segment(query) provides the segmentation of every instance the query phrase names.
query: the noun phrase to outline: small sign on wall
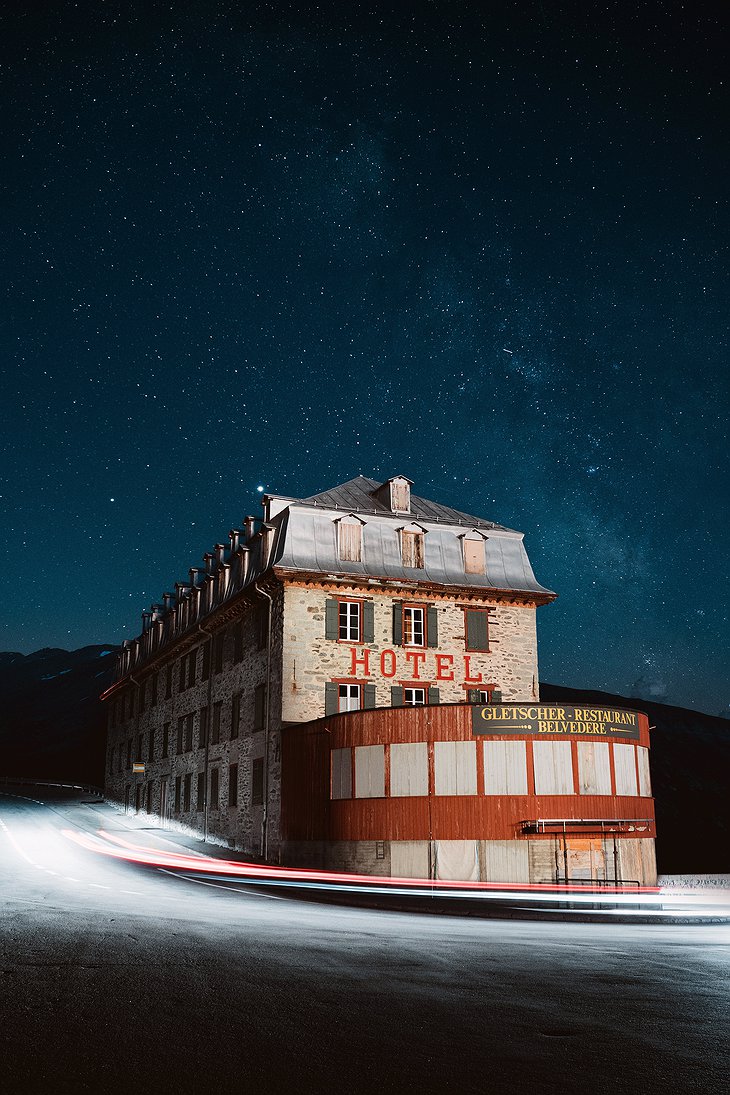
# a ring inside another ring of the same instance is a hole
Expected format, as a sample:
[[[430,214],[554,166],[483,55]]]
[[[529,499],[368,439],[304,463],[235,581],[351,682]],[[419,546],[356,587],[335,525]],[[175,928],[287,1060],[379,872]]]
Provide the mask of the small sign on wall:
[[[139,774],[144,774],[145,770],[145,766],[144,762],[134,762],[132,765],[132,772]]]
[[[532,734],[547,738],[562,737],[578,737],[582,739],[611,739],[629,741],[640,739],[639,712],[613,708],[591,708],[562,705],[509,705],[495,704],[472,707],[472,721],[473,735],[511,735]]]

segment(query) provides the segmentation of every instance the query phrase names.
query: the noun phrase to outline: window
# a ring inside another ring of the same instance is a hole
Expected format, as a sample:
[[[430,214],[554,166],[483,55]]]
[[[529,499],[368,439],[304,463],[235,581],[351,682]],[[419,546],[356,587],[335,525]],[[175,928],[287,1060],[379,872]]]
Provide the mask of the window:
[[[434,742],[434,771],[436,795],[475,795],[477,791],[476,758],[476,743],[472,741]]]
[[[361,689],[359,685],[355,684],[340,684],[338,688],[338,712],[355,711],[361,709]]]
[[[238,622],[233,629],[233,657],[234,663],[238,663],[242,661],[243,657],[243,626],[242,622]]]
[[[265,719],[265,685],[261,684],[256,687],[254,694],[254,712],[253,731],[263,730]]]
[[[385,787],[384,746],[380,745],[362,746],[355,747],[355,798],[377,798],[384,797]]]
[[[155,755],[155,732],[152,728],[149,733],[148,761],[150,762],[154,761]]]
[[[268,622],[269,606],[267,602],[266,604],[260,604],[257,609],[256,618],[257,645],[259,650],[265,649],[268,642]]]
[[[190,713],[185,718],[185,751],[187,752],[192,751],[193,745],[193,730],[194,714]]]
[[[352,748],[336,748],[331,751],[331,796],[332,800],[350,799],[352,795]]]
[[[253,759],[252,770],[252,806],[262,806],[264,799],[264,766],[263,758]]]
[[[195,684],[197,655],[197,649],[189,653],[187,660],[187,687],[193,687]]]
[[[201,679],[204,681],[209,679],[211,666],[211,641],[210,638],[203,648]]]
[[[179,756],[183,751],[184,727],[185,719],[182,716],[178,718],[177,725],[177,733],[176,752]]]
[[[190,773],[189,773],[184,776],[183,795],[183,812],[189,812],[191,808],[191,787],[192,777]]]
[[[486,565],[485,542],[481,536],[477,538],[471,538],[465,537],[463,541],[464,561],[465,573],[472,574],[482,575],[486,574]]]
[[[345,517],[338,521],[338,552],[340,560],[361,562],[362,554],[362,525],[356,517]]]
[[[154,674],[151,679],[151,686],[150,707],[156,707],[158,700],[158,675]]]
[[[213,706],[211,728],[211,744],[218,744],[220,740],[220,732],[221,720],[222,702],[218,701]]]
[[[169,754],[169,742],[170,722],[166,722],[163,726],[162,751],[162,759],[167,758]]]
[[[424,609],[420,607],[406,606],[403,609],[403,646],[417,646],[421,647],[425,645],[425,624],[424,620],[425,614]]]
[[[174,806],[175,813],[180,813],[181,799],[181,782],[182,784],[181,776],[177,776],[175,779]]]
[[[205,772],[199,772],[197,779],[197,811],[202,812],[205,807]]]
[[[359,642],[361,635],[360,616],[361,618],[361,604],[358,602],[346,601],[339,601],[339,639],[352,642]]]
[[[187,671],[187,658],[185,657],[179,661],[178,694],[184,691],[186,687]]]
[[[535,795],[565,795],[574,794],[571,741],[535,741],[532,746],[535,784]]]
[[[214,810],[218,809],[219,803],[219,768],[212,768],[210,775],[210,808]]]
[[[231,764],[229,767],[229,779],[228,802],[229,807],[235,807],[238,803],[238,764]]]
[[[406,706],[417,706],[426,704],[426,693],[424,688],[403,688],[403,704]]]
[[[403,566],[407,568],[420,569],[424,569],[424,533],[420,532],[411,532],[403,530],[401,534],[402,540],[402,560]]]
[[[526,743],[522,741],[500,740],[483,741],[484,775],[484,790],[486,795],[523,795],[528,794],[526,748]]]
[[[128,770],[131,765],[132,741],[131,737],[127,742],[126,757],[126,766]]]
[[[208,740],[208,722],[209,710],[207,707],[200,710],[199,741],[199,748],[205,748]]]
[[[173,677],[173,665],[168,665],[166,672],[166,679],[165,698],[168,699],[172,696]]]
[[[466,650],[473,651],[489,652],[488,609],[465,609],[465,634]]]
[[[237,739],[239,735],[240,711],[240,706],[241,696],[239,692],[232,697],[231,716],[230,739],[233,740]]]
[[[224,638],[224,633],[220,632],[213,637],[213,670],[215,674],[222,672],[223,668]]]
[[[426,742],[390,745],[390,794],[394,797],[425,796],[428,794],[428,747]]]

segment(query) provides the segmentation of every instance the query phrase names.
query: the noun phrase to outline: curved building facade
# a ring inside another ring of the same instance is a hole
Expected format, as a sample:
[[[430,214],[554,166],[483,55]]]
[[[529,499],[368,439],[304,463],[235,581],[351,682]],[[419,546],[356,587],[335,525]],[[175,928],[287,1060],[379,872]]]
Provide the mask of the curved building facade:
[[[648,727],[638,712],[623,726],[620,712],[576,712],[539,704],[536,610],[556,596],[535,579],[521,533],[415,495],[404,475],[381,482],[360,477],[305,499],[265,495],[263,519],[246,519],[143,614],[141,635],[123,644],[115,682],[108,691],[107,794],[129,809],[159,815],[167,825],[192,830],[265,860],[395,875],[508,881],[615,880],[653,882],[653,814],[648,781]]]

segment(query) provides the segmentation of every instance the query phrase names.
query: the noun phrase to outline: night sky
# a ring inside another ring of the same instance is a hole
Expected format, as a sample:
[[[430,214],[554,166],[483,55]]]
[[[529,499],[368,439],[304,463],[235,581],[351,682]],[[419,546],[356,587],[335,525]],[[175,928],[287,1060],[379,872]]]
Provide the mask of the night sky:
[[[303,497],[362,473],[379,479],[406,473],[420,494],[523,531],[537,577],[560,597],[538,613],[541,678],[569,686],[600,688],[727,714],[728,554],[728,102],[723,27],[704,5],[658,4],[393,4],[95,3],[31,5],[0,17],[2,173],[2,541],[6,554],[0,650],[118,642],[140,632],[140,613],[248,513],[260,513],[260,489]]]

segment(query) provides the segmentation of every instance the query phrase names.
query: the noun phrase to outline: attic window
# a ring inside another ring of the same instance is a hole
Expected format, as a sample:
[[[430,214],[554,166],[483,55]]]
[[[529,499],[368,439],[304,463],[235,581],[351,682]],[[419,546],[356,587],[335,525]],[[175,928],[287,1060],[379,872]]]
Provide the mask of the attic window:
[[[424,532],[401,531],[402,545],[402,560],[403,566],[407,568],[420,569],[424,569]]]
[[[465,570],[466,574],[485,575],[486,571],[485,540],[480,536],[473,536],[473,538],[466,536],[463,540],[464,562]]]
[[[410,485],[407,479],[403,478],[393,478],[390,483],[391,491],[391,508],[393,512],[399,512],[410,513]]]
[[[338,529],[338,552],[340,560],[360,562],[362,558],[362,524],[354,515],[341,518],[337,523]]]

